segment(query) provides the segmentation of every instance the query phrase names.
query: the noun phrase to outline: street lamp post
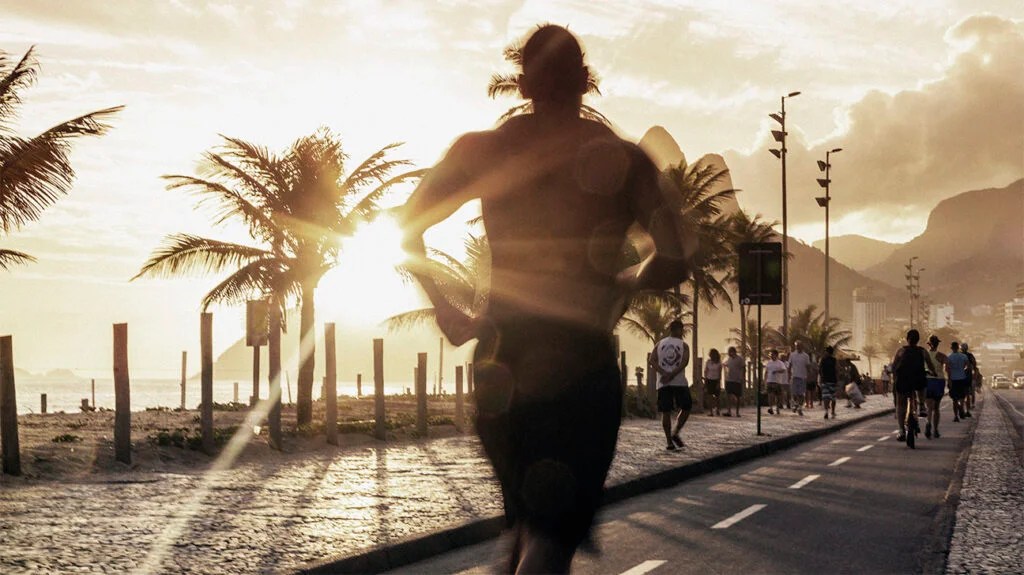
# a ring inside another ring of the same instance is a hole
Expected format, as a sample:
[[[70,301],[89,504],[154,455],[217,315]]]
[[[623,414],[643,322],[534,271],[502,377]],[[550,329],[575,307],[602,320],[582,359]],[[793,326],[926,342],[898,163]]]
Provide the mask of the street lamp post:
[[[825,196],[815,198],[819,206],[825,208],[825,282],[824,305],[824,315],[825,325],[827,325],[830,317],[830,235],[829,227],[830,223],[829,211],[830,207],[830,167],[830,154],[841,152],[843,148],[835,148],[826,152],[826,160],[823,162],[819,160],[817,164],[820,171],[824,172],[825,177],[817,179],[818,184],[825,189]]]
[[[904,266],[907,271],[905,275],[907,282],[907,287],[909,299],[909,313],[910,327],[914,328],[914,289],[915,283],[913,269],[913,264],[914,260],[918,259],[918,256],[912,256]]]
[[[780,112],[768,115],[780,125],[780,130],[772,130],[773,139],[780,143],[780,148],[768,150],[774,155],[781,160],[782,176],[781,180],[782,198],[783,252],[782,265],[783,322],[783,330],[788,340],[789,336],[788,326],[789,322],[788,245],[787,191],[786,164],[787,149],[786,144],[786,124],[785,99],[801,95],[801,91],[794,91],[780,98],[781,106]]]
[[[925,328],[922,318],[922,312],[920,292],[920,274],[927,269],[925,268],[919,268],[913,277],[914,283],[914,289],[913,296],[915,305],[917,322],[921,324],[921,328]],[[916,327],[916,325],[912,325],[912,327]]]

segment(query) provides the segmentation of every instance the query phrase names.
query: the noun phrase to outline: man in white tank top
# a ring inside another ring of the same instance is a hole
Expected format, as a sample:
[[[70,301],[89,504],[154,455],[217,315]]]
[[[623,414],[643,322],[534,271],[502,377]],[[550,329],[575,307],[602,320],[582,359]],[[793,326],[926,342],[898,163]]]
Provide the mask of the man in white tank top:
[[[679,434],[687,420],[692,409],[692,399],[685,373],[689,361],[690,349],[682,339],[684,325],[680,320],[674,320],[670,325],[670,335],[657,342],[652,354],[652,363],[657,373],[657,406],[662,415],[662,424],[667,444],[666,449],[673,450],[685,446]],[[672,414],[678,409],[674,430],[672,426]]]

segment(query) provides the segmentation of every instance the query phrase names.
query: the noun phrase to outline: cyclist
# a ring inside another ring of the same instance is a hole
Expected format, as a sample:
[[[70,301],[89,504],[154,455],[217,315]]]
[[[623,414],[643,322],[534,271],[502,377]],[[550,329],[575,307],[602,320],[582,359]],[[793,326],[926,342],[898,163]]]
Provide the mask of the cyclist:
[[[916,410],[916,396],[918,392],[926,387],[926,369],[930,369],[934,373],[938,373],[924,349],[918,346],[920,335],[917,329],[912,329],[907,332],[906,337],[907,344],[898,350],[892,362],[895,379],[894,393],[897,407],[896,414],[899,425],[899,441],[906,441],[909,447],[914,448],[915,435],[919,432]]]

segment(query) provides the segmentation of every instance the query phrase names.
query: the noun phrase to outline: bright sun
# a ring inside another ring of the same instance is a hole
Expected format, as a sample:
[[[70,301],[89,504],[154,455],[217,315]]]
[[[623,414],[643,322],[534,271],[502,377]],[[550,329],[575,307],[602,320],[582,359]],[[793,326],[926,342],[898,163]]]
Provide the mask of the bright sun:
[[[352,237],[344,239],[338,265],[321,279],[316,296],[318,315],[325,321],[377,325],[388,317],[400,312],[418,308],[423,306],[416,287],[404,283],[394,268],[405,260],[405,254],[401,247],[402,233],[394,219],[383,216],[360,226]]]

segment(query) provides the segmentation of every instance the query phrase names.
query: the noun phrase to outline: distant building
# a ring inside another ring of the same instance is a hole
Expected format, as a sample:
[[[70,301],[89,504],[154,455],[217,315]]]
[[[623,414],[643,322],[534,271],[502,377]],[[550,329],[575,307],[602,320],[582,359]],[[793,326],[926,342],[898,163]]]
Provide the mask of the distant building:
[[[934,304],[929,307],[929,321],[931,329],[938,329],[952,325],[954,321],[954,306],[948,302],[941,304]]]
[[[970,308],[971,316],[976,317],[987,317],[992,315],[993,311],[993,306],[985,304],[980,305],[976,305]]]
[[[870,288],[863,287],[853,290],[853,325],[851,346],[856,350],[862,349],[868,340],[869,334],[874,331],[880,331],[886,318],[886,301],[885,296]]]
[[[1024,297],[1016,297],[1012,301],[1004,303],[1004,311],[1003,315],[1004,321],[1004,332],[1018,342],[1024,342]]]

